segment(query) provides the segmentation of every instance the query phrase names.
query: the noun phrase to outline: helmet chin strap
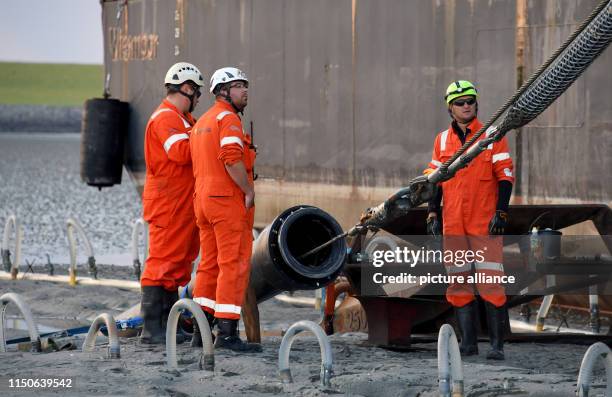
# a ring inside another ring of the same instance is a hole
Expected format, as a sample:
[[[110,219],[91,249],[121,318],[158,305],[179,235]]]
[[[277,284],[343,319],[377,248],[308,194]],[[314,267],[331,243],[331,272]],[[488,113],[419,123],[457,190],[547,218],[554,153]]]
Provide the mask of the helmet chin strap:
[[[240,109],[236,106],[231,97],[229,94],[229,87],[227,90],[228,94],[222,97],[233,107],[236,112],[241,114],[242,116],[243,114],[243,109]]]
[[[188,98],[190,102],[189,113],[193,112],[193,111],[195,107],[194,103],[194,99],[196,95],[196,94],[195,90],[193,94],[188,94],[180,90],[178,92],[182,95]]]

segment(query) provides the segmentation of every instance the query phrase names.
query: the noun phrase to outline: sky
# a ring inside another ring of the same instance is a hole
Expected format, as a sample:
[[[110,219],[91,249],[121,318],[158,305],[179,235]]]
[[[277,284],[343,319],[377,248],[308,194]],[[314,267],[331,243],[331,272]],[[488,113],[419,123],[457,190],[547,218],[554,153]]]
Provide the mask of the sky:
[[[0,62],[66,63],[97,64],[103,64],[103,51],[101,17],[101,8],[99,0],[0,0]]]

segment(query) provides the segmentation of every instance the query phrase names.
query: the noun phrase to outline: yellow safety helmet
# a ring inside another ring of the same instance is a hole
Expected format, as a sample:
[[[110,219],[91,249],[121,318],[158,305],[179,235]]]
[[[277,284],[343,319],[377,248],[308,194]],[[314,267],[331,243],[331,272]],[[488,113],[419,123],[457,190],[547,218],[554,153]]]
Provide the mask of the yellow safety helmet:
[[[455,99],[459,97],[471,95],[471,96],[478,97],[477,91],[475,87],[471,82],[464,80],[459,80],[454,82],[449,85],[446,91],[445,99],[448,105]]]

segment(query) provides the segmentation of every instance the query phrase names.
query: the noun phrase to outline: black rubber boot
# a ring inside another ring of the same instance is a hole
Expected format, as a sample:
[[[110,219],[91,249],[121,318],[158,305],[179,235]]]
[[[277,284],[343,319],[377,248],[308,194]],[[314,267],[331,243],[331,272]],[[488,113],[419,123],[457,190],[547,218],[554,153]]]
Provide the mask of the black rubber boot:
[[[508,316],[506,304],[500,307],[497,307],[490,303],[485,301],[486,312],[491,349],[487,354],[486,358],[493,360],[504,360],[505,358],[503,347],[506,327],[506,323]]]
[[[477,334],[477,314],[478,310],[477,301],[473,300],[472,302],[462,307],[455,308],[456,318],[461,331],[460,353],[464,356],[478,355]]]
[[[178,291],[172,291],[164,290],[163,306],[163,310],[162,315],[161,324],[164,334],[164,340],[167,326],[167,322],[170,311],[175,303],[178,301]],[[185,336],[181,334],[177,333],[176,338],[176,343],[181,344],[185,342]]]
[[[162,327],[162,321],[163,303],[165,290],[161,287],[157,286],[142,286],[141,311],[141,315],[143,319],[143,328],[140,337],[140,342],[144,344],[165,344],[165,331]]]
[[[202,347],[203,345],[200,330],[194,316],[193,321],[193,330],[194,330],[191,342],[191,347]],[[209,325],[212,337],[212,342],[215,343],[215,336],[212,332],[216,323],[216,319],[213,314],[206,311],[204,311],[207,320]]]
[[[238,329],[237,331],[238,320],[222,319],[218,319],[218,326],[219,332],[216,339],[214,347],[217,349],[228,349],[236,352],[249,353],[262,352],[261,344],[244,342],[239,338]]]

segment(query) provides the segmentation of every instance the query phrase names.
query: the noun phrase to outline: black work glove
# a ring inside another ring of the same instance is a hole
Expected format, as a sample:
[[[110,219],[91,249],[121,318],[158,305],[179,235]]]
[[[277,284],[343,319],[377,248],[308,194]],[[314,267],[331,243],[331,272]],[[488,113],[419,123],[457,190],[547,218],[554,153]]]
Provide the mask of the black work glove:
[[[440,221],[439,221],[437,216],[428,216],[426,222],[426,228],[427,234],[435,237],[441,235],[441,226]]]
[[[494,215],[489,224],[489,235],[503,235],[507,226],[508,222],[508,216],[507,212],[500,210],[496,210]]]

